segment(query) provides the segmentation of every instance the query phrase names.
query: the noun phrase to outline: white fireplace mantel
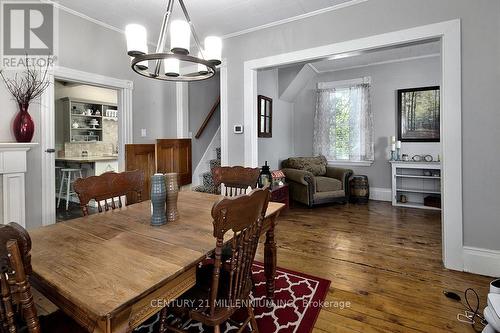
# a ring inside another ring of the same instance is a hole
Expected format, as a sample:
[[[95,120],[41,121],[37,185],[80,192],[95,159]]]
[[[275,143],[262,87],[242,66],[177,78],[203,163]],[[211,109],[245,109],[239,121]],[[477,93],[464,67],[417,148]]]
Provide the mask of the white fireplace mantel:
[[[0,174],[2,179],[1,183],[0,200],[3,203],[0,206],[0,224],[6,224],[11,222],[15,222],[26,228],[25,217],[25,174],[27,170],[27,161],[26,152],[39,143],[4,143],[0,142]]]

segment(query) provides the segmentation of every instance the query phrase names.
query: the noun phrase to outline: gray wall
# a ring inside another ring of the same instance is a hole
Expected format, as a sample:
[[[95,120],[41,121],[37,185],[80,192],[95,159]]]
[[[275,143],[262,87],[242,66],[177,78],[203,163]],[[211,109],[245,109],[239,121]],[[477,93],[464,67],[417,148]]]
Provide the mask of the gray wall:
[[[98,25],[60,10],[59,35],[59,65],[75,69],[127,80],[131,80],[134,84],[133,99],[133,137],[135,143],[149,143],[158,138],[176,138],[176,103],[175,99],[176,93],[175,83],[172,83],[144,78],[133,72],[130,67],[130,60],[126,53],[126,44],[125,35]],[[147,137],[143,138],[140,133],[141,128],[147,128]]]
[[[415,60],[377,65],[320,74],[310,81],[306,87],[297,96],[294,107],[295,112],[294,131],[295,155],[300,156],[310,156],[313,152],[312,142],[313,132],[313,121],[316,104],[316,87],[318,82],[326,82],[355,79],[367,76],[371,76],[371,89],[370,93],[374,124],[375,150],[375,161],[370,167],[360,167],[348,166],[357,174],[368,175],[371,187],[386,188],[391,188],[391,173],[390,166],[387,161],[390,154],[389,137],[396,134],[397,129],[396,122],[396,90],[399,89],[438,85],[441,85],[441,62],[440,57],[434,57]],[[402,143],[402,153],[406,153],[410,156],[417,154],[431,154],[435,159],[440,151],[440,143]]]
[[[298,64],[300,65],[286,66],[288,67],[278,68],[278,85],[279,95],[282,95],[285,90],[301,70],[302,69],[304,65],[302,64]]]
[[[496,0],[418,0],[380,0],[366,2],[297,21],[257,31],[225,40],[223,57],[227,59],[229,128],[238,123],[243,123],[243,61],[282,53],[404,29],[412,27],[460,18],[462,42],[461,53],[462,63],[463,185],[464,245],[500,250],[500,224],[498,218],[500,211],[497,192],[500,185],[497,168],[500,163],[500,157],[497,153],[500,134],[500,115],[497,111],[500,104],[499,84],[500,80],[500,39],[498,35],[500,28],[500,1]],[[244,164],[244,145],[243,136],[234,135],[229,129],[227,134],[229,143],[229,164]]]
[[[264,165],[266,160],[271,167],[271,170],[278,169],[278,161],[290,157],[293,153],[293,133],[292,129],[293,119],[293,105],[279,99],[278,76],[278,69],[258,71],[258,83],[257,85],[258,93],[273,99],[272,138],[258,138],[259,165]]]
[[[220,75],[216,74],[214,78],[207,80],[189,83],[189,130],[192,134],[192,160],[193,170],[195,169],[213,138],[220,125],[220,106],[216,111],[209,122],[202,135],[199,139],[194,138],[197,132],[216,100],[220,95]]]
[[[157,81],[140,77],[131,71],[129,58],[126,54],[126,44],[124,35],[115,31],[100,26],[61,10],[59,14],[59,65],[74,69],[108,76],[120,79],[132,80],[134,84],[133,99],[133,137],[135,143],[152,142],[157,138],[176,138],[175,84]],[[41,225],[41,149],[39,145],[28,152],[28,170],[26,176],[27,195],[26,200],[26,216],[27,226],[31,228]],[[3,84],[0,84],[0,98],[2,118],[4,120],[0,126],[0,141],[14,141],[10,126],[17,109],[16,105],[11,99]],[[40,142],[40,108],[37,101],[30,106],[30,112],[34,119],[36,128],[33,142]],[[140,128],[146,128],[149,135],[145,138],[140,137]]]

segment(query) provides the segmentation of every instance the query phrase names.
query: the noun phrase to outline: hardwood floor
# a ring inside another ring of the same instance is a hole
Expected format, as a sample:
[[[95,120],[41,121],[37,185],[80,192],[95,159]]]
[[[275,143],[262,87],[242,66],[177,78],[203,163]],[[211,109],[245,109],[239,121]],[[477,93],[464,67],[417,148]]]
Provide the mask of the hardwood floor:
[[[334,205],[310,209],[302,206],[291,209],[288,214],[279,218],[276,234],[278,247],[278,266],[321,277],[332,281],[326,300],[351,302],[349,308],[324,308],[319,315],[314,332],[448,332],[475,332],[470,326],[457,321],[456,316],[464,308],[460,303],[447,299],[443,294],[443,290],[451,290],[461,294],[468,287],[474,288],[480,295],[482,312],[491,278],[444,269],[441,260],[441,225],[440,212],[392,207],[390,203],[372,201],[366,205]],[[263,246],[258,252],[258,259],[263,260]]]
[[[428,332],[475,332],[471,327],[456,320],[457,313],[462,312],[462,305],[444,297],[443,290],[451,290],[461,294],[468,286],[473,288],[480,294],[482,311],[491,278],[443,269],[441,261],[441,225],[439,212],[414,209],[396,208],[385,202],[372,201],[366,205],[332,205],[311,209],[297,205],[279,219],[276,233],[278,248],[278,266],[321,277],[332,281],[326,301],[339,301],[350,302],[351,307],[342,309],[333,307],[322,309],[313,332],[339,332],[343,333],[358,332]],[[35,299],[41,314],[53,312],[55,307],[35,290]],[[263,246],[260,246],[257,259],[263,261]]]

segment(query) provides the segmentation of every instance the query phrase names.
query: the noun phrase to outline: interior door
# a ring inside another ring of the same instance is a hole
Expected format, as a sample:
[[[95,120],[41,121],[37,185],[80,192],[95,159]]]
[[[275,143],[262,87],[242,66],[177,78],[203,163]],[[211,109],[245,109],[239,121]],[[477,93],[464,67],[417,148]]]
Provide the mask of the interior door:
[[[125,144],[125,167],[126,171],[143,170],[145,179],[142,195],[143,200],[150,200],[150,181],[151,177],[156,171],[155,144]],[[137,195],[133,193],[127,196],[127,202],[132,203],[137,201]]]
[[[191,143],[191,139],[158,139],[156,144],[157,164],[157,171],[163,173],[176,172],[178,175],[179,186],[190,184],[192,181],[192,162]]]

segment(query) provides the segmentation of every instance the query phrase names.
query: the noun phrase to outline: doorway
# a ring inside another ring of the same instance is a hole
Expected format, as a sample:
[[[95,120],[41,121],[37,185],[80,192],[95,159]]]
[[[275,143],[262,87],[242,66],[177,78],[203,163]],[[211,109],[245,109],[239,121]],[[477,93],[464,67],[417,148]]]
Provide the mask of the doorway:
[[[442,227],[443,261],[446,268],[462,271],[464,267],[463,254],[462,176],[461,125],[461,53],[460,20],[458,19],[373,36],[286,53],[274,55],[258,59],[249,60],[244,63],[244,125],[246,129],[244,136],[244,144],[245,166],[258,166],[257,107],[257,70],[300,62],[304,62],[327,58],[352,52],[356,52],[431,39],[439,39],[442,44],[442,55],[441,62],[442,66],[441,113],[441,144],[443,177],[441,182],[442,194]],[[227,154],[229,144],[227,137],[222,136],[222,155]],[[229,133],[228,120],[223,118],[221,122],[222,126],[222,133]],[[227,85],[227,80],[222,81],[226,76],[221,76],[221,93]],[[227,117],[227,113],[220,114]]]
[[[118,122],[120,115],[117,106],[118,92],[114,89],[105,88],[60,80],[54,80],[55,121],[55,174],[57,222],[68,220],[81,216],[81,212],[78,199],[72,187],[74,179],[81,177],[98,176],[105,172],[118,172],[118,159],[119,155],[118,144]]]
[[[106,122],[116,122],[111,125],[117,128],[117,138],[110,138],[115,144],[108,144],[99,154],[109,156],[100,156],[107,159],[112,158],[116,162],[109,163],[111,168],[121,171],[125,169],[124,160],[125,144],[132,143],[132,96],[133,82],[112,78],[92,73],[84,72],[62,67],[56,67],[49,77],[51,84],[42,96],[41,103],[42,135],[40,144],[42,148],[42,221],[43,225],[49,225],[56,222],[56,157],[67,154],[63,147],[67,141],[70,147],[73,143],[79,148],[69,147],[70,155],[77,155],[81,159],[82,151],[86,150],[87,158],[90,152],[87,146],[95,145],[99,142],[103,143],[102,124],[103,118],[107,116]],[[81,100],[74,98],[76,103],[71,103],[69,95],[67,101],[68,113],[75,111],[81,115],[80,120],[74,119],[68,115],[66,119],[67,135],[65,141],[63,132],[56,135],[56,105],[60,96],[56,94],[56,90],[69,92],[70,87],[86,87],[87,92],[105,88],[109,95],[115,94],[115,103],[100,100],[93,94],[90,99],[85,98]],[[101,170],[95,170],[96,165],[87,172],[102,172],[107,169],[107,165]],[[74,121],[78,124],[78,129],[72,130]],[[95,120],[90,124],[91,118]],[[71,140],[76,140],[84,142],[76,142]],[[80,162],[76,165],[81,167]],[[60,141],[63,136],[63,142]],[[82,148],[82,144],[86,146]]]

